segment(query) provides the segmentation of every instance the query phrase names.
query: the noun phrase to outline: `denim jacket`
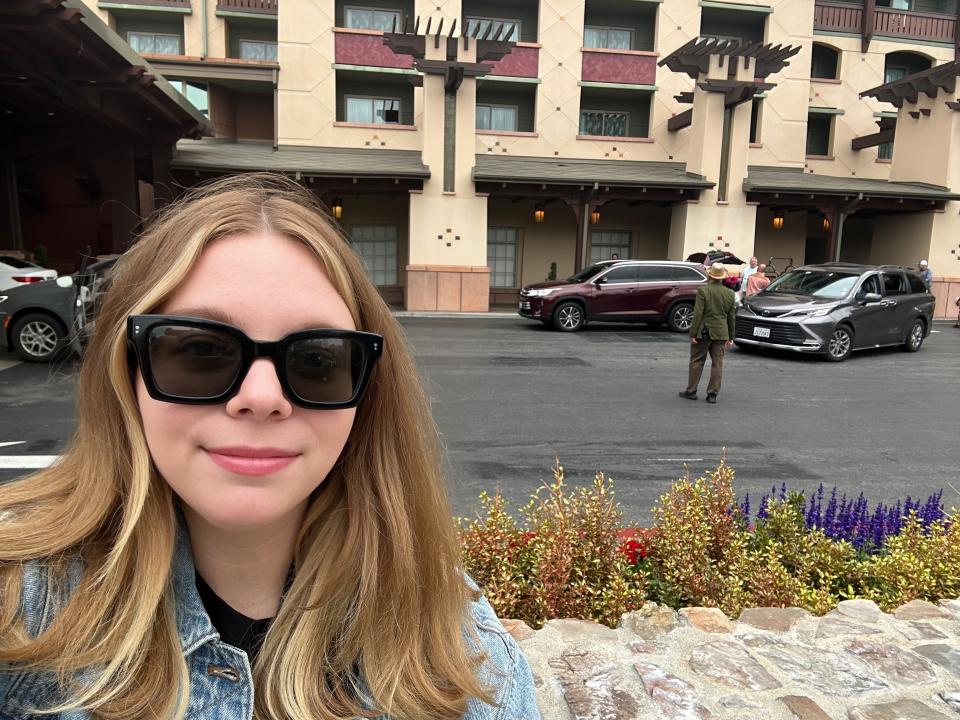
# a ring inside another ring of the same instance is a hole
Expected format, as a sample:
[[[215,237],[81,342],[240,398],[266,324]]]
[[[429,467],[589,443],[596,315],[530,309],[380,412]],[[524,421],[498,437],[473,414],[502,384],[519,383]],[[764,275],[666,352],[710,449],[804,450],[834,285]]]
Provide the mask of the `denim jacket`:
[[[252,718],[254,695],[251,667],[244,652],[221,641],[205,610],[195,585],[195,574],[188,534],[182,524],[178,532],[172,572],[176,604],[176,622],[190,677],[190,695],[186,720],[242,720]],[[481,679],[495,690],[496,706],[471,699],[462,720],[539,720],[531,671],[517,644],[501,625],[488,601],[483,597],[471,603],[471,613],[487,659],[481,672]],[[32,714],[31,708],[50,703],[57,695],[51,676],[42,672],[19,672],[0,668],[0,720],[22,720],[40,717],[56,720],[89,720],[91,714],[84,710],[64,712],[56,716]],[[28,633],[35,636],[49,625],[66,597],[52,597],[42,565],[30,562],[25,568],[21,610]],[[68,584],[74,587],[79,579],[79,568],[75,567]],[[467,584],[477,587],[470,578]]]

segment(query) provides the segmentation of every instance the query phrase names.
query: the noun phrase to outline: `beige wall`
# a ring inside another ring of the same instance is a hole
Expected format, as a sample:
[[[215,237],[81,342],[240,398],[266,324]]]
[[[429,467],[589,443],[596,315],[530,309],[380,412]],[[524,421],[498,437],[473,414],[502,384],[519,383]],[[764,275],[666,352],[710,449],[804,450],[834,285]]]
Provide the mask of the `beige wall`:
[[[557,262],[557,278],[569,277],[574,271],[574,259],[576,235],[576,223],[573,210],[563,202],[548,203],[545,207],[545,216],[542,224],[533,221],[534,201],[528,200],[515,203],[510,199],[499,199],[491,198],[488,202],[489,213],[487,222],[490,227],[506,227],[519,229],[518,276],[521,286],[546,280],[552,262]]]
[[[772,227],[773,212],[768,208],[758,208],[756,215],[755,243],[752,255],[755,255],[760,263],[767,263],[771,257],[778,258],[775,262],[776,269],[782,273],[788,262],[779,258],[792,258],[793,264],[799,266],[805,262],[808,220],[806,212],[793,212],[785,213],[783,229],[777,230]],[[749,255],[740,257],[745,261],[749,261]]]

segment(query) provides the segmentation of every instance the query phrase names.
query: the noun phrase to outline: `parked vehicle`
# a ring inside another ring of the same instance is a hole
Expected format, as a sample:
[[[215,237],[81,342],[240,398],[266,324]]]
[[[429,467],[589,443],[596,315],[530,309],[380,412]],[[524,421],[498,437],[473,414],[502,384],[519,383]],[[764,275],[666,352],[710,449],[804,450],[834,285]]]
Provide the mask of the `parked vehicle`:
[[[8,255],[0,255],[0,290],[4,290],[22,285],[34,284],[50,279],[55,279],[58,274],[55,270],[44,268],[32,262]]]
[[[749,297],[737,313],[735,343],[742,348],[766,347],[821,355],[828,360],[842,362],[854,350],[897,345],[910,352],[917,352],[931,331],[935,299],[917,272],[897,266],[875,266],[844,263],[803,266],[784,273],[758,294]]]
[[[708,282],[703,266],[695,263],[660,261],[625,261],[600,261],[564,280],[544,282],[525,286],[520,292],[519,315],[538,320],[559,330],[570,332],[578,330],[590,321],[637,322],[666,322],[672,331],[687,332],[692,324],[693,309],[697,288]]]
[[[113,258],[89,265],[72,275],[0,291],[0,348],[15,352],[26,362],[46,362],[55,358],[69,346],[76,351],[82,350],[89,323],[80,321],[89,313],[90,288],[100,286],[117,259]]]

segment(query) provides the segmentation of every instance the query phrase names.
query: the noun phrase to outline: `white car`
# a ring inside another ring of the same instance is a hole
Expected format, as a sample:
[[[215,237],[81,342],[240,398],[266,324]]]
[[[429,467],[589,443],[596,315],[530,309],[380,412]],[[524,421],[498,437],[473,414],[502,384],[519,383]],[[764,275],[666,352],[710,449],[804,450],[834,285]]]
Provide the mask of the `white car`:
[[[0,290],[5,290],[22,285],[35,283],[55,278],[59,275],[55,270],[47,269],[28,261],[7,255],[0,255]]]

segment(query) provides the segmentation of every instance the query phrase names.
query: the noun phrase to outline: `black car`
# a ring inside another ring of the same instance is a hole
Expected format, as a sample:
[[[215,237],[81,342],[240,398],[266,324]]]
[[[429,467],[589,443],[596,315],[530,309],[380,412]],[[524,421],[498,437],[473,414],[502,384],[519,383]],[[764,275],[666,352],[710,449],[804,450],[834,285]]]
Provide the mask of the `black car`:
[[[117,258],[110,258],[90,265],[71,275],[0,291],[0,348],[12,351],[28,362],[48,362],[69,346],[76,351],[80,351],[89,328],[94,305]]]
[[[758,294],[748,297],[737,313],[735,343],[742,348],[766,347],[821,355],[830,361],[843,361],[854,350],[897,345],[910,352],[918,352],[932,327],[935,299],[918,273],[903,267],[834,263],[802,266],[781,275]]]

